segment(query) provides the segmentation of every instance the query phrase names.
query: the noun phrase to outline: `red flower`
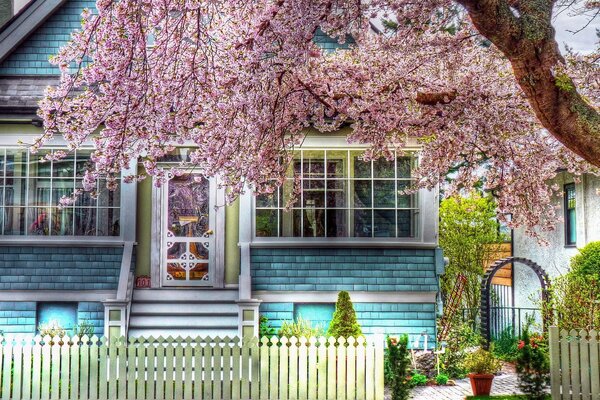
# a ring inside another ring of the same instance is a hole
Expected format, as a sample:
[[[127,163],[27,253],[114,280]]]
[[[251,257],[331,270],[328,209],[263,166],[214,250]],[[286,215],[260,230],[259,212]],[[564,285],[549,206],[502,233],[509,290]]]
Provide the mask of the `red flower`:
[[[524,341],[520,340],[522,341],[519,341],[518,345],[518,349],[520,350],[523,349],[523,348],[525,345]]]

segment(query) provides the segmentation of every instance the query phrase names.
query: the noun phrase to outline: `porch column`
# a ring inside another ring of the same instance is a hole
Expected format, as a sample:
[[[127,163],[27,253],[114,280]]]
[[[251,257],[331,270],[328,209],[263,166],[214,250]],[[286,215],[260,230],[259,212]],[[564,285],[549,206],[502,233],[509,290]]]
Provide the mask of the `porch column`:
[[[251,335],[258,336],[259,322],[259,309],[260,301],[252,298],[251,260],[250,259],[250,244],[252,240],[253,215],[252,204],[252,194],[250,189],[246,188],[245,193],[240,196],[239,231],[240,263],[239,289],[238,312],[238,333],[242,338]]]

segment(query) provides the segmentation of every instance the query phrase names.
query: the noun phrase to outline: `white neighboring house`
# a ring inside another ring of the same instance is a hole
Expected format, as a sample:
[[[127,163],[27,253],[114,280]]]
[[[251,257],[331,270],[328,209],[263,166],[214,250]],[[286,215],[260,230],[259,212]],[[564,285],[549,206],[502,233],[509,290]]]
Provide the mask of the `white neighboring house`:
[[[558,223],[555,231],[544,234],[550,245],[544,246],[539,244],[537,240],[526,235],[523,229],[514,230],[513,246],[514,256],[530,259],[540,265],[548,274],[550,278],[562,275],[569,271],[570,259],[577,253],[578,249],[593,241],[600,241],[600,177],[592,175],[583,175],[579,181],[575,183],[573,176],[566,172],[562,172],[552,181],[562,187],[563,192],[555,197],[555,203],[557,207],[557,214],[564,220]],[[514,271],[514,298],[516,307],[533,307],[532,296],[536,296],[540,288],[539,281],[531,269],[523,265],[517,264]]]

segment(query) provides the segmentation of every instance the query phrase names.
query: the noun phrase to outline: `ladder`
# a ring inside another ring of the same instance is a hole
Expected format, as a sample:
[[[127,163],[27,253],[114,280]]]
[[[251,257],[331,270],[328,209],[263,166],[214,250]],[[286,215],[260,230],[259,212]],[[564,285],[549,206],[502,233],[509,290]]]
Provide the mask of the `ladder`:
[[[467,278],[463,274],[459,274],[454,287],[448,299],[444,314],[441,319],[437,340],[438,345],[445,340],[451,328],[454,318],[454,317],[460,306],[463,292],[467,283]]]

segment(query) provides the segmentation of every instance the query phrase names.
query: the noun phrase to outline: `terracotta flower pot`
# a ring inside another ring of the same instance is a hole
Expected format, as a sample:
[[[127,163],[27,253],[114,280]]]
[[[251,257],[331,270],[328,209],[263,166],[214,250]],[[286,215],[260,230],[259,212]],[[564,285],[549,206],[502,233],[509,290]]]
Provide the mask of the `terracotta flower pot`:
[[[492,383],[494,378],[494,374],[472,374],[467,375],[469,376],[472,389],[474,396],[489,395],[491,391]]]

